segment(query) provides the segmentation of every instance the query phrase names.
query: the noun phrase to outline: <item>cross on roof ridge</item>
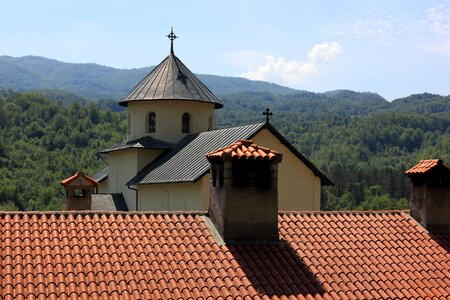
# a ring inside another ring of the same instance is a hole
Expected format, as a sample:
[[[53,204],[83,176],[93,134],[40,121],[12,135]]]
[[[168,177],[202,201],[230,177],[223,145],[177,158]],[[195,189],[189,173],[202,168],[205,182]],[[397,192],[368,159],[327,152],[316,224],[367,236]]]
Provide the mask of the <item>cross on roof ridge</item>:
[[[270,117],[273,115],[272,111],[271,113],[269,108],[265,108],[267,109],[262,113],[266,118],[266,123],[270,123],[269,122]]]

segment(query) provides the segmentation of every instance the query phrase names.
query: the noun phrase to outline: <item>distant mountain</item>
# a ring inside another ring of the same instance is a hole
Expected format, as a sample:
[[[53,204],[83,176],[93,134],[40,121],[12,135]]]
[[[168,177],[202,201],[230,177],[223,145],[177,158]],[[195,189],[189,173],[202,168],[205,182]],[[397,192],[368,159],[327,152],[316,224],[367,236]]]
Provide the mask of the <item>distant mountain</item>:
[[[286,87],[276,84],[263,81],[256,81],[238,77],[231,77],[212,75],[197,74],[200,80],[215,94],[219,96],[232,93],[243,92],[268,92],[272,94],[281,95],[285,95],[294,93],[299,91],[294,89]]]
[[[150,68],[146,68],[125,70],[102,66],[95,64],[81,64],[65,63],[50,59],[33,56],[28,56],[16,58],[8,56],[0,56],[0,88],[27,91],[33,90],[52,89],[67,91],[87,98],[96,99],[106,97],[119,98],[126,94],[130,89],[150,71]]]
[[[365,92],[357,92],[346,90],[338,90],[322,93],[317,93],[305,91],[300,91],[285,95],[275,95],[265,92],[243,92],[227,94],[220,97],[224,107],[216,112],[217,122],[224,127],[234,126],[237,122],[252,123],[264,120],[261,113],[268,107],[274,112],[273,123],[280,126],[287,120],[295,120],[300,118],[304,121],[319,119],[331,115],[343,117],[366,117],[374,114],[389,113],[405,113],[438,114],[450,115],[450,96],[445,96],[426,94],[413,95],[390,102],[377,94]]]
[[[418,94],[411,95],[407,97],[398,99],[392,101],[392,106],[396,111],[403,112],[428,113],[450,113],[450,95],[445,97],[440,95],[426,93]]]
[[[267,106],[275,112],[291,114],[300,113],[306,113],[311,116],[323,115],[327,113],[334,113],[347,116],[366,116],[373,113],[389,111],[394,112],[435,113],[450,113],[450,96],[442,96],[425,93],[410,96],[389,102],[378,94],[367,92],[358,92],[347,90],[336,90],[323,93],[318,93],[296,90],[279,85],[261,81],[254,81],[242,78],[199,74],[198,76],[221,100],[226,105],[218,114],[219,119],[232,111],[237,118],[253,121],[261,120],[260,114]],[[75,101],[82,102],[89,100],[99,101],[99,108],[109,108],[114,111],[119,111],[124,108],[117,105],[117,100],[121,98],[150,71],[152,67],[133,69],[119,69],[93,64],[83,64],[67,63],[45,58],[33,56],[28,56],[16,58],[8,56],[0,56],[0,89],[10,89],[18,91],[35,91],[53,100],[61,101],[66,103]],[[231,125],[225,121],[223,125]]]
[[[285,95],[275,95],[265,92],[243,92],[226,94],[220,98],[225,107],[219,111],[219,114],[227,114],[232,111],[238,114],[249,117],[257,112],[261,112],[267,107],[276,112],[290,113],[294,114],[303,113],[316,117],[327,114],[332,113],[348,116],[365,116],[377,112],[391,109],[391,103],[377,94],[371,93],[363,93],[345,90],[337,90],[324,93],[317,93],[305,91],[300,91]]]
[[[149,67],[134,69],[118,69],[90,63],[83,64],[79,63],[66,63],[55,60],[34,56],[28,56],[16,58],[9,56],[0,56],[0,89],[10,89],[23,91],[38,90],[62,90],[95,100],[102,98],[109,98],[118,99],[122,97],[154,67]],[[292,93],[297,90],[266,82],[249,80],[241,78],[209,75],[197,75],[217,96],[229,93],[250,91],[265,92],[282,95]]]

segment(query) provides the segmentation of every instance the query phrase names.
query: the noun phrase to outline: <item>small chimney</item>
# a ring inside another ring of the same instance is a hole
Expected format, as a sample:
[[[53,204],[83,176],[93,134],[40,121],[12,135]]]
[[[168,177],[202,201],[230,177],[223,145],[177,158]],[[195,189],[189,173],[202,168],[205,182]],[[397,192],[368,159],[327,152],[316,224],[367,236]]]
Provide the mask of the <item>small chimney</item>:
[[[410,198],[411,203],[410,207],[412,217],[430,232],[437,233],[450,233],[450,169],[444,165],[442,160],[438,159],[431,159],[429,160],[422,160],[415,166],[405,172],[410,178]]]
[[[277,172],[278,164],[282,159],[282,154],[264,147],[258,146],[247,140],[241,140],[235,143],[207,154],[211,167],[211,180],[209,210],[209,217],[225,243],[260,242],[273,242],[279,240],[278,231],[278,209]]]
[[[74,173],[74,175],[68,178],[61,181],[60,184],[65,187],[66,191],[66,203],[65,210],[91,210],[91,201],[92,203],[91,194],[96,191],[98,186],[98,182],[92,178],[86,175],[82,171]]]

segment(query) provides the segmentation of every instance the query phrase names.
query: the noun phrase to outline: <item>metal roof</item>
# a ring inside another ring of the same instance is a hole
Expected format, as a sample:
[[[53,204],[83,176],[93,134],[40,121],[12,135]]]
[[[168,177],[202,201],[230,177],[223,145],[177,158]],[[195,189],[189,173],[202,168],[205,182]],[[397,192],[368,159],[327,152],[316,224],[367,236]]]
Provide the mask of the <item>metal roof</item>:
[[[99,153],[105,154],[111,152],[119,150],[135,148],[148,149],[171,149],[175,146],[173,144],[160,140],[154,138],[149,136],[146,136],[139,139],[131,141],[126,140],[116,144],[106,149],[100,151]]]
[[[157,66],[140,82],[119,102],[119,105],[127,106],[128,102],[135,101],[164,100],[180,100],[197,101],[209,103],[213,103],[216,108],[222,108],[223,104],[182,62],[182,61],[172,53]]]
[[[100,183],[101,182],[107,178],[109,173],[109,165],[107,165],[100,170],[94,175],[91,177],[95,180]]]
[[[210,166],[205,156],[208,153],[217,149],[228,145],[238,140],[251,138],[255,134],[266,124],[264,123],[250,125],[193,134],[187,136],[176,145],[174,149],[152,162],[137,175],[126,184],[130,185],[143,184],[166,183],[193,182],[208,172]]]
[[[114,194],[91,194],[91,210],[96,211],[129,211],[125,199],[121,193],[116,193]]]
[[[333,185],[333,182],[329,179],[278,132],[273,126],[268,122],[236,127],[193,134],[187,136],[175,146],[175,148],[159,157],[148,165],[136,176],[127,183],[129,185],[167,183],[194,182],[209,171],[210,167],[205,155],[210,152],[226,146],[239,140],[253,138],[261,129],[266,128],[299,159],[317,176],[321,178],[321,185]]]

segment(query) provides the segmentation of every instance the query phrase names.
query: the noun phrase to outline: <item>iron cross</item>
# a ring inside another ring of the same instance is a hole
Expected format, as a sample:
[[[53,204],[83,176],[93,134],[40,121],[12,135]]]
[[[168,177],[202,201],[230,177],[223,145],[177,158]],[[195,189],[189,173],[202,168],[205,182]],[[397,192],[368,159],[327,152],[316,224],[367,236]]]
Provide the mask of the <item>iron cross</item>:
[[[269,108],[266,108],[265,112],[261,113],[266,117],[266,121],[268,124],[269,120],[269,119],[273,114],[274,113],[270,112]]]
[[[173,48],[173,40],[174,40],[179,37],[177,36],[173,33],[173,27],[171,27],[171,32],[166,36],[170,39],[171,43],[171,54],[173,54],[174,53]]]

